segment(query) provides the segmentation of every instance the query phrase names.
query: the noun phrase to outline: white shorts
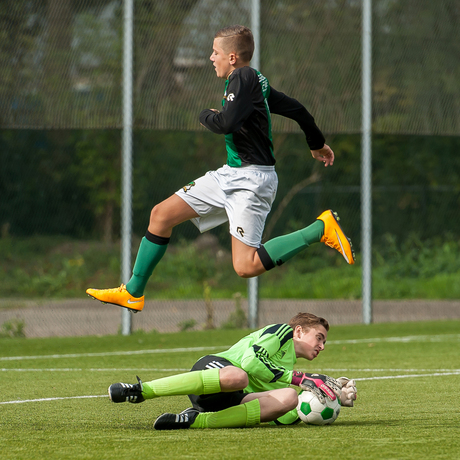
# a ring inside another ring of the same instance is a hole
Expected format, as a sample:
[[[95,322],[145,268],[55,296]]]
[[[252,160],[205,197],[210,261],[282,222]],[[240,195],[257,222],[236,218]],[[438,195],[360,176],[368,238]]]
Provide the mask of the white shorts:
[[[247,245],[256,248],[260,247],[266,219],[276,195],[278,183],[278,179],[274,166],[266,166],[252,165],[235,168],[225,165],[215,171],[209,171],[203,176],[178,190],[176,194],[192,207],[199,217],[191,220],[201,233],[205,232],[228,221],[230,234]]]

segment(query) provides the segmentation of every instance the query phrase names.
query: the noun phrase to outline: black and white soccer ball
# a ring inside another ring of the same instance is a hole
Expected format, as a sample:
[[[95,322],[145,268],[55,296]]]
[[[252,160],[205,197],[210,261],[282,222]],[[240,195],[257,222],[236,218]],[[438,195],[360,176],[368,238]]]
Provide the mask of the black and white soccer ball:
[[[333,401],[326,397],[325,400],[325,404],[321,403],[315,394],[309,391],[301,391],[298,396],[297,412],[300,419],[305,423],[311,425],[328,425],[333,423],[339,415],[341,408],[340,402],[338,398]]]

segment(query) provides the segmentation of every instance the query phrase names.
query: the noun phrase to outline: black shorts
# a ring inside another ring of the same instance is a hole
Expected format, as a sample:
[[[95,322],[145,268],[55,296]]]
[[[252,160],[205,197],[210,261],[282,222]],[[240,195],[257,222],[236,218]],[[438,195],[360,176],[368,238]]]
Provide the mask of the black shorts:
[[[205,395],[188,395],[193,407],[201,412],[216,412],[231,407],[239,405],[244,397],[249,393],[239,390],[240,391],[228,392],[223,392]],[[211,355],[207,355],[196,362],[191,371],[196,371],[217,368],[222,368],[228,366],[234,366],[231,362],[224,358]]]

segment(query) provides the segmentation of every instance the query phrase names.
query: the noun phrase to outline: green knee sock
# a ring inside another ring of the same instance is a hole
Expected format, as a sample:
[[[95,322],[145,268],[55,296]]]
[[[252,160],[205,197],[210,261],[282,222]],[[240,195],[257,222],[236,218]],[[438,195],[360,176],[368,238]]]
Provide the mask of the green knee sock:
[[[143,294],[148,280],[152,274],[154,269],[163,256],[166,251],[168,238],[162,238],[161,244],[157,244],[148,240],[146,237],[143,237],[140,245],[133,270],[133,274],[126,286],[128,292],[135,297],[141,297]]]
[[[219,393],[221,391],[219,375],[219,369],[208,369],[201,371],[195,371],[183,374],[175,375],[155,380],[148,382],[142,383],[142,394],[145,399],[151,399],[156,397],[165,396],[183,395],[194,394],[198,395]]]
[[[208,412],[199,414],[190,428],[229,428],[248,427],[256,425],[260,423],[260,403],[258,398],[247,403],[232,407],[216,412]]]
[[[294,425],[300,423],[301,421],[298,415],[297,410],[298,409],[292,409],[292,410],[288,412],[274,421],[269,422],[270,425],[282,425],[280,426],[287,425]]]
[[[263,247],[266,251],[275,265],[280,265],[293,257],[311,244],[320,241],[324,233],[324,223],[320,220],[316,220],[314,223],[305,228],[295,232],[272,239],[265,243]]]

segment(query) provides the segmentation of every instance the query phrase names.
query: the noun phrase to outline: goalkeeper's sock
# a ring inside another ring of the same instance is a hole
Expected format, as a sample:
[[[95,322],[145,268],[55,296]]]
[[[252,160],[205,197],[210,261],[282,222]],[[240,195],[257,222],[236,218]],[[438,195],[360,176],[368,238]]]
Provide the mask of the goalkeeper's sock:
[[[199,414],[190,428],[229,428],[248,427],[256,425],[260,423],[260,403],[258,398],[247,403],[232,407],[216,412],[207,412]]]
[[[257,250],[260,259],[266,270],[269,270],[284,263],[312,244],[320,241],[324,233],[324,223],[320,220],[316,220],[314,223],[305,228],[295,232],[272,239],[267,242]]]
[[[126,285],[127,291],[134,297],[141,297],[144,293],[145,287],[154,269],[165,253],[170,239],[154,235],[147,231],[146,235],[142,238],[133,270],[132,277]]]
[[[268,423],[271,425],[276,425],[280,426],[293,425],[297,424],[301,422],[301,420],[298,415],[297,410],[296,408],[295,408],[285,414],[277,419]]]
[[[221,392],[219,373],[219,369],[208,369],[200,371],[195,371],[183,374],[175,375],[147,382],[142,382],[142,394],[145,399],[150,399],[163,396],[185,395],[194,394],[198,395],[205,394],[212,394]]]

